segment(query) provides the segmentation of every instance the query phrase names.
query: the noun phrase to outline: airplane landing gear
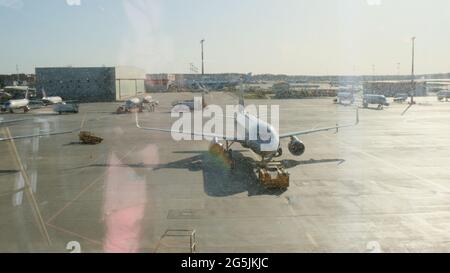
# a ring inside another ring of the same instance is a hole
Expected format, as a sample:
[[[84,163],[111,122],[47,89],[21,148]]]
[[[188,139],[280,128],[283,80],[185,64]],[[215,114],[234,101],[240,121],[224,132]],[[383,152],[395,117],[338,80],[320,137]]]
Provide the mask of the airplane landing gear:
[[[211,154],[217,157],[222,159],[229,167],[230,165],[230,169],[234,169],[236,164],[235,165],[235,161],[233,158],[232,149],[230,148],[233,143],[230,144],[227,140],[225,144],[226,145],[224,145],[216,140],[210,145],[209,151]]]
[[[277,157],[281,157],[283,154],[283,149],[280,147],[278,150],[276,155],[274,156]]]
[[[226,141],[226,145],[225,150],[226,156],[230,165],[231,170],[235,169],[236,163],[234,159],[233,158],[233,153],[232,155],[233,149],[232,151],[231,147],[233,143],[233,141],[230,145],[229,141]]]

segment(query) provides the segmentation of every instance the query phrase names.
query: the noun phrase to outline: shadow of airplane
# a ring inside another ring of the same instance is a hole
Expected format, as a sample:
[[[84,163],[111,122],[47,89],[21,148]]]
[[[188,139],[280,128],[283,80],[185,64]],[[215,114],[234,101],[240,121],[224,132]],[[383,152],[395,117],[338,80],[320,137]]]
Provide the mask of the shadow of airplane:
[[[255,164],[254,158],[246,157],[240,152],[233,151],[233,157],[235,161],[235,166],[233,170],[219,159],[209,154],[210,153],[204,154],[203,174],[204,180],[204,190],[209,196],[218,197],[230,196],[240,193],[247,192],[248,196],[269,195],[279,196],[287,190],[285,189],[269,189],[261,185],[255,171]]]
[[[204,189],[205,193],[213,197],[222,197],[234,195],[245,192],[247,192],[248,196],[271,195],[279,196],[287,190],[285,189],[269,189],[260,184],[259,180],[255,171],[255,161],[253,158],[244,156],[242,152],[234,150],[232,155],[236,165],[233,169],[219,157],[213,155],[206,151],[185,151],[173,152],[179,154],[199,153],[197,155],[168,163],[164,164],[146,164],[142,163],[128,164],[92,164],[85,166],[77,167],[76,169],[92,167],[117,167],[143,169],[150,169],[155,171],[165,169],[185,169],[194,172],[202,171],[203,175]],[[317,160],[312,159],[303,161],[289,160],[280,161],[287,168],[291,168],[301,165],[329,163],[335,163],[341,164],[346,161],[342,159],[329,159]]]

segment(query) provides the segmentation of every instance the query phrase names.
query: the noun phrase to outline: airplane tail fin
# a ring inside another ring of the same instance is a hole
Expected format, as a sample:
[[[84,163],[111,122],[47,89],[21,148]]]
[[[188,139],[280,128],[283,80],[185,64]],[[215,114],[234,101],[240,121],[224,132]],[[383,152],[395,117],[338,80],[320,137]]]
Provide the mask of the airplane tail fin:
[[[247,83],[251,81],[252,73],[249,73],[241,77],[240,82],[239,100],[239,105],[241,109],[243,109],[245,108],[244,93],[244,83]]]
[[[47,97],[45,89],[43,87],[42,92],[42,94],[44,98]]]

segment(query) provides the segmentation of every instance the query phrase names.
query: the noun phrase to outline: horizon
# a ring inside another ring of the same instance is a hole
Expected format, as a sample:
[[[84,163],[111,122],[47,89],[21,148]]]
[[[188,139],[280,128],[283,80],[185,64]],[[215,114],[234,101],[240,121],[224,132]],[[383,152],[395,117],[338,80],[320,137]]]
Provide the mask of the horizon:
[[[396,75],[384,74],[386,75],[381,74],[375,75],[368,74],[362,75],[357,74],[353,75],[335,75],[331,74],[329,75],[313,74],[309,75],[305,74],[282,74],[264,73],[260,73],[256,74],[252,73],[252,76],[262,76],[266,75],[275,76],[298,77],[402,77],[411,77],[411,74]],[[35,67],[38,68],[97,68],[99,67],[114,68],[118,66],[79,66],[75,67],[71,66],[54,66],[52,67]],[[145,75],[159,75],[157,74],[166,75],[171,75],[171,74],[175,75],[179,74],[190,75],[201,75],[201,73],[177,73],[157,72],[153,73],[145,72]],[[440,72],[436,73],[415,74],[416,79],[421,76],[428,76],[443,75],[447,74],[450,75],[450,72]],[[247,74],[249,73],[231,72],[219,72],[215,73],[205,73],[204,75],[209,75],[232,74]],[[35,71],[28,73],[24,73],[19,71],[19,75],[35,75]],[[17,75],[17,73],[10,73],[4,74],[0,73],[0,75],[4,75],[8,76]]]

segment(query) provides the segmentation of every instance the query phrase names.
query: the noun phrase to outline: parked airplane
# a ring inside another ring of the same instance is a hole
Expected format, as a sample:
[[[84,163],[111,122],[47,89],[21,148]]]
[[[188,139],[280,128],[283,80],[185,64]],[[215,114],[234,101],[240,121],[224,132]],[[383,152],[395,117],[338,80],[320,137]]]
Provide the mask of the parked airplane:
[[[43,96],[40,102],[45,106],[49,105],[53,105],[53,111],[60,114],[65,113],[78,113],[79,109],[79,105],[77,101],[65,101],[59,96],[47,96],[46,92],[43,88],[42,90],[42,94]]]
[[[17,86],[15,87],[5,87],[4,93],[5,92],[11,94],[10,90],[15,91],[25,92],[25,94],[24,98],[16,99],[18,98],[11,98],[1,105],[1,111],[4,112],[9,111],[10,113],[14,113],[14,110],[22,109],[24,112],[28,112],[30,109],[29,105],[30,101],[29,98],[29,94],[30,88],[29,88],[25,86]]]
[[[63,103],[63,99],[59,96],[47,96],[46,92],[43,88],[42,92],[43,96],[42,99],[42,103],[45,105],[59,104]]]
[[[279,134],[270,124],[265,122],[254,116],[244,110],[244,103],[243,92],[241,91],[239,102],[240,110],[234,118],[237,125],[245,129],[247,124],[255,127],[250,129],[254,129],[258,128],[267,133],[262,134],[258,132],[256,140],[248,139],[248,133],[244,140],[235,137],[211,133],[195,132],[186,132],[167,129],[142,127],[139,123],[138,115],[136,113],[136,126],[140,129],[150,131],[157,131],[185,135],[200,136],[209,138],[213,138],[210,148],[210,150],[216,147],[224,147],[218,140],[222,140],[226,142],[224,151],[231,154],[231,150],[230,148],[233,143],[239,143],[245,148],[249,148],[250,149],[261,157],[263,163],[270,161],[276,157],[280,157],[283,153],[280,142],[281,139],[290,138],[290,143],[288,144],[288,148],[291,153],[296,156],[300,156],[304,153],[306,148],[304,143],[298,138],[298,136],[333,130],[337,131],[341,128],[356,126],[359,122],[359,116],[358,109],[356,109],[356,123],[351,125],[337,126],[300,131],[283,134]],[[265,144],[264,150],[260,148]]]

